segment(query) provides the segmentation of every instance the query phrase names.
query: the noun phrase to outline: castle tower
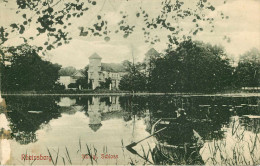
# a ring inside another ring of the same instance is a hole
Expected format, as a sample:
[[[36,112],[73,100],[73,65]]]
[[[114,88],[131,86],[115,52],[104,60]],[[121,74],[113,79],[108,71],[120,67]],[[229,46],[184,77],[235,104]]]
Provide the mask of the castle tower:
[[[102,110],[100,108],[100,98],[98,97],[92,97],[92,102],[88,101],[88,106],[89,122],[89,127],[95,132],[102,126],[101,121],[101,116],[102,116],[101,114]]]
[[[89,58],[89,63],[88,78],[88,82],[91,83],[92,83],[92,89],[95,89],[98,85],[99,87],[99,83],[101,71],[101,62],[102,58],[96,53],[92,54]]]

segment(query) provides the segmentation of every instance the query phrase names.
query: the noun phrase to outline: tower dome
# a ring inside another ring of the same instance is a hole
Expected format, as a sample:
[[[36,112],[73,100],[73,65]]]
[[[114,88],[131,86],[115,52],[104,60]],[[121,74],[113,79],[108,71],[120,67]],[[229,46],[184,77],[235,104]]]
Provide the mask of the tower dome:
[[[90,59],[102,59],[97,53],[93,53],[89,58]]]

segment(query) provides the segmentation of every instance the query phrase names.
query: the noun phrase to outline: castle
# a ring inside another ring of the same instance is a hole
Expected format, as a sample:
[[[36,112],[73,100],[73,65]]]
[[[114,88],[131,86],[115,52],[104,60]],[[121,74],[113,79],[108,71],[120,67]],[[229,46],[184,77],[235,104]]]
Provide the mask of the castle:
[[[96,52],[89,57],[88,73],[88,82],[90,89],[95,89],[100,86],[102,82],[106,82],[108,78],[109,80],[109,89],[119,89],[119,84],[122,77],[123,76],[127,74],[126,67],[121,63],[122,64],[116,63],[102,63],[102,57],[100,57]],[[73,75],[68,75],[60,76],[58,82],[64,85],[65,85],[65,89],[74,89],[68,86],[71,84],[75,84],[79,78],[83,78],[87,75],[81,70],[79,70],[72,74]],[[154,59],[156,59],[161,55],[153,48],[152,48],[145,54],[145,58],[143,62],[145,65],[141,71],[148,75],[150,74],[148,70],[146,69],[153,68],[153,63]],[[82,89],[81,85],[79,85],[78,89]]]
[[[112,82],[111,82],[109,90],[110,89],[118,89],[120,80],[121,80],[122,76],[126,74],[125,68],[124,68],[122,64],[113,64],[101,63],[102,58],[96,53],[93,53],[89,58],[88,80],[88,83],[90,83],[93,90],[98,87],[99,87],[101,82],[105,82],[106,80],[106,79],[110,78]]]

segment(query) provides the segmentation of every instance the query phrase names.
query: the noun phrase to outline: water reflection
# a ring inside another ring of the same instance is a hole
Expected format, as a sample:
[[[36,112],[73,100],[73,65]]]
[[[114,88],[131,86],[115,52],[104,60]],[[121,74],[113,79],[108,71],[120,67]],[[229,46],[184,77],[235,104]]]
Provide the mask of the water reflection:
[[[22,144],[26,144],[37,141],[37,136],[36,138],[35,132],[40,129],[40,127],[44,124],[48,124],[48,122],[52,119],[57,119],[61,115],[59,111],[59,106],[55,103],[56,98],[42,97],[19,97],[15,96],[17,97],[6,97],[7,109],[11,111],[7,113],[10,120],[10,125],[12,132],[12,138],[13,138],[17,141]]]
[[[8,126],[11,131],[10,136],[13,141],[13,157],[12,164],[22,164],[17,161],[21,154],[32,149],[31,153],[46,153],[46,147],[51,147],[57,151],[58,147],[67,147],[75,154],[71,154],[75,164],[82,164],[77,156],[79,153],[79,140],[86,141],[101,152],[104,151],[104,147],[110,148],[110,153],[117,154],[121,157],[117,160],[117,164],[128,164],[134,161],[140,164],[149,163],[142,158],[142,154],[138,155],[132,154],[121,148],[122,144],[126,145],[139,140],[151,134],[153,125],[160,119],[167,118],[173,119],[177,117],[176,109],[184,109],[186,113],[186,118],[190,126],[202,137],[205,142],[203,147],[204,153],[197,149],[195,154],[193,152],[187,153],[187,149],[183,148],[164,148],[157,143],[164,140],[168,136],[168,144],[172,145],[180,139],[178,138],[173,139],[171,130],[166,130],[160,134],[164,137],[154,137],[158,140],[148,139],[135,147],[136,152],[149,151],[148,160],[156,164],[203,164],[209,156],[205,154],[213,141],[219,141],[228,140],[229,133],[232,132],[234,117],[238,117],[236,123],[242,126],[236,130],[240,130],[248,135],[253,135],[260,132],[260,102],[259,98],[255,97],[240,98],[224,97],[192,97],[170,96],[107,96],[67,97],[34,97],[6,96],[7,111],[5,115]],[[110,160],[108,161],[102,160],[100,164],[115,164],[115,161]],[[42,164],[42,160],[35,164]],[[62,159],[58,163],[63,164]],[[1,118],[1,125],[3,121]]]

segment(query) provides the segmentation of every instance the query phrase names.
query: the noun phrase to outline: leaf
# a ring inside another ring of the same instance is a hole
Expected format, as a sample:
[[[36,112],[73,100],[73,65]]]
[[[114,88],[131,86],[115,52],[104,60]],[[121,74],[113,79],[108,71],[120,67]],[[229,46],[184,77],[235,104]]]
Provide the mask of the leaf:
[[[50,50],[54,48],[54,46],[53,45],[49,45],[48,47],[47,45],[47,50]]]
[[[103,39],[107,42],[110,41],[110,37],[107,36]]]
[[[215,7],[211,5],[211,6],[207,8],[213,11],[215,10]]]
[[[22,25],[20,25],[20,28],[19,33],[22,34],[24,33],[25,29],[26,28]]]
[[[198,33],[198,29],[194,31],[193,34],[194,35],[196,35]]]
[[[77,5],[76,8],[77,10],[81,10],[82,9],[82,5]]]
[[[171,31],[174,31],[176,29],[173,27],[169,27],[170,32]]]
[[[39,27],[37,29],[39,33],[43,33],[47,30],[45,29],[43,29]]]
[[[92,35],[97,36],[99,36],[99,34],[100,33],[96,32]]]
[[[10,25],[10,27],[15,28],[17,28],[18,30],[18,28],[17,24],[14,23]]]
[[[54,11],[52,7],[50,7],[46,10],[50,13],[52,13]]]

